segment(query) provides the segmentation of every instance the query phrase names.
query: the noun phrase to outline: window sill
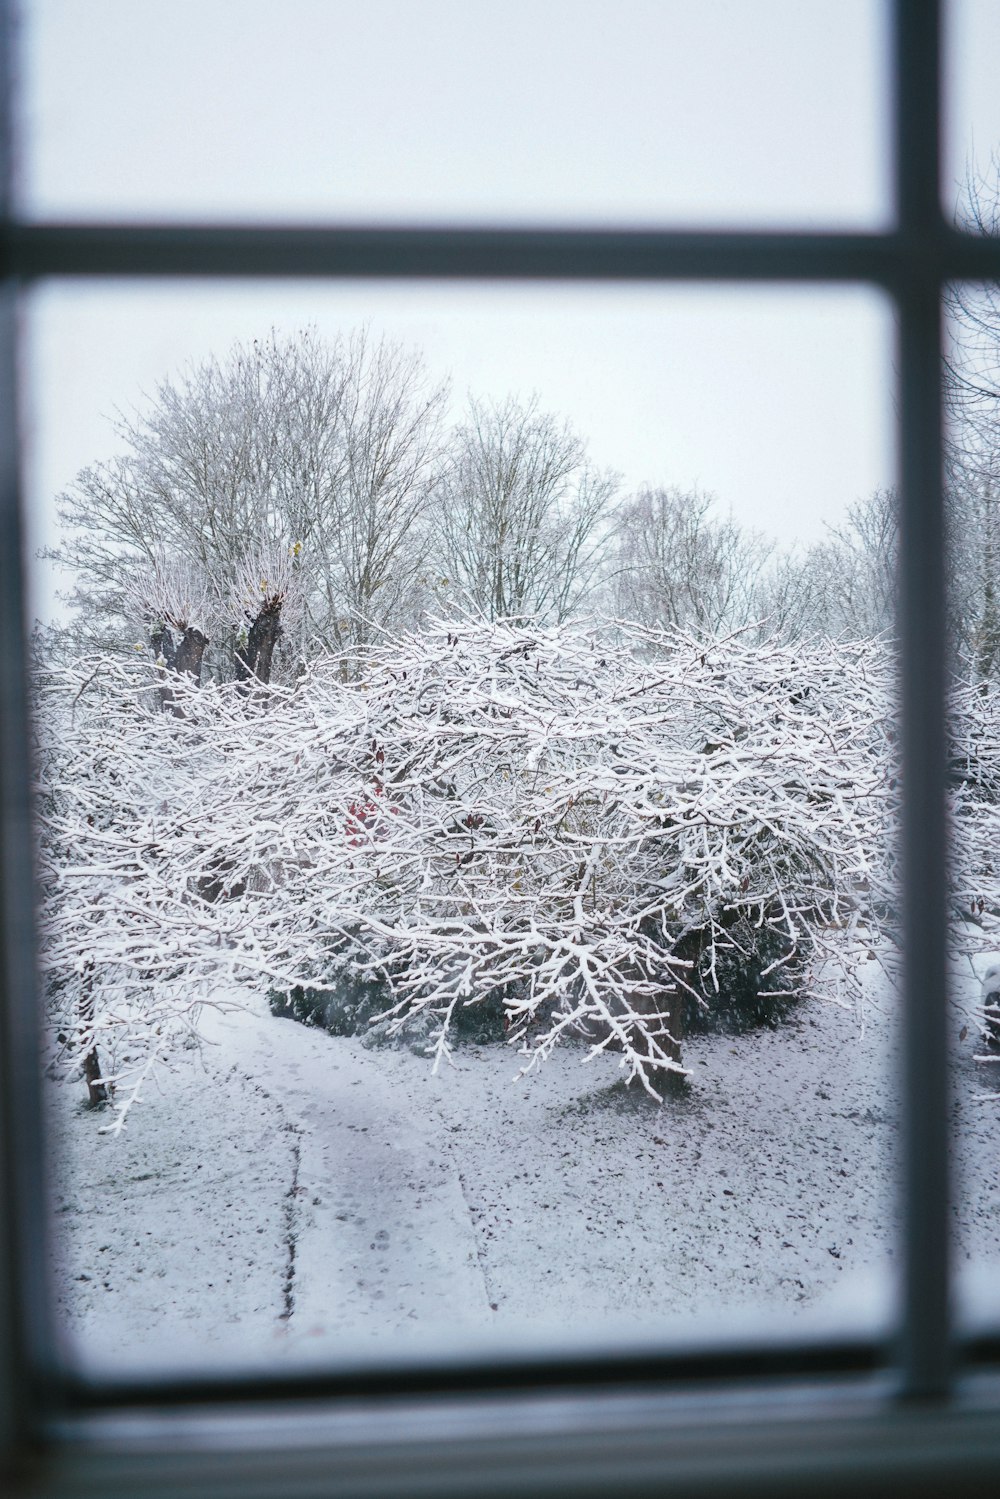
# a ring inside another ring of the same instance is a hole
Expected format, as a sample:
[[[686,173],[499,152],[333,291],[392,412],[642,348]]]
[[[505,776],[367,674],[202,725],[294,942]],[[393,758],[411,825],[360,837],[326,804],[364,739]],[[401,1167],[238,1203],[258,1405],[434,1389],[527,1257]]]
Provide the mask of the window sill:
[[[246,1409],[199,1406],[196,1411],[148,1408],[124,1414],[71,1416],[52,1423],[35,1455],[14,1478],[11,1498],[67,1499],[113,1492],[159,1496],[298,1496],[523,1495],[706,1495],[852,1495],[993,1495],[1000,1480],[1000,1378],[972,1375],[948,1403],[902,1403],[885,1376],[880,1375],[821,1382],[757,1383],[751,1388],[566,1392],[386,1402],[300,1402]]]

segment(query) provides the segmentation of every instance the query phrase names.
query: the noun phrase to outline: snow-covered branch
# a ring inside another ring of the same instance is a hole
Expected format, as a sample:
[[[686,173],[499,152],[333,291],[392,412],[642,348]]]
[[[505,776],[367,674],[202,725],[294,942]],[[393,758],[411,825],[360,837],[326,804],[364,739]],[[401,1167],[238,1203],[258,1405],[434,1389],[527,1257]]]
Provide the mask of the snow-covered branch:
[[[346,972],[384,985],[385,1008],[399,1025],[419,1011],[434,1017],[436,1054],[445,1057],[457,1013],[489,1003],[502,1007],[509,1036],[532,1066],[569,1034],[619,1054],[625,1074],[653,1092],[666,1074],[680,1070],[685,1019],[728,1005],[737,982],[758,997],[825,988],[833,954],[842,977],[846,947],[870,948],[892,903],[890,697],[891,661],[880,646],[825,643],[793,650],[643,630],[637,651],[620,644],[621,629],[443,622],[351,658],[325,657],[290,687],[270,686],[247,698],[236,687],[177,683],[178,716],[157,713],[150,664],[104,662],[48,673],[39,697],[45,956],[59,1028],[71,1049],[95,1048],[120,1098],[148,1064],[190,1033],[199,1010],[236,977],[280,988],[334,986]],[[80,954],[87,954],[86,1004]]]

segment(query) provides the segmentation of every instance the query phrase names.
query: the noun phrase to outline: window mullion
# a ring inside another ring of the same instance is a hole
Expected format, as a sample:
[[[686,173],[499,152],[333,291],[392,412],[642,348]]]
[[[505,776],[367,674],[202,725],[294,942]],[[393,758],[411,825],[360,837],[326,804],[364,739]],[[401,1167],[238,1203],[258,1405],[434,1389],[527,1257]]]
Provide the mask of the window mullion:
[[[40,1145],[33,1125],[37,1117],[38,1060],[34,973],[32,850],[26,722],[23,541],[19,497],[19,457],[17,407],[17,285],[10,277],[0,282],[0,1278],[0,1468],[32,1427],[29,1327],[45,1325],[28,1315],[28,1309],[45,1319],[39,1233],[44,1231],[40,1177]],[[11,0],[0,0],[0,220],[5,227],[11,221],[12,137],[11,79],[13,74]]]
[[[895,161],[898,228],[909,253],[903,268],[904,284],[897,288],[900,428],[901,540],[900,544],[902,772],[904,795],[901,836],[903,940],[902,1257],[903,1273],[900,1359],[904,1393],[925,1398],[946,1393],[950,1377],[949,1266],[950,1205],[947,1014],[946,671],[947,667],[945,542],[942,497],[942,448],[940,259],[935,252],[946,236],[939,200],[940,18],[938,0],[895,0]]]

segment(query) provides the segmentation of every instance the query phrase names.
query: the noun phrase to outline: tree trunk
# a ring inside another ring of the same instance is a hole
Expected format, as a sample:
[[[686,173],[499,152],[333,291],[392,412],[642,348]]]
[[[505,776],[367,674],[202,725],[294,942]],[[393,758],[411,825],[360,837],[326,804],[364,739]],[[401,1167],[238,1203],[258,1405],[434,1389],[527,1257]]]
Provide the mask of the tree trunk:
[[[171,629],[164,623],[159,623],[151,634],[150,639],[155,661],[162,659],[166,668],[173,668],[176,654],[176,649]]]
[[[183,711],[176,704],[174,691],[170,684],[170,678],[184,675],[192,677],[196,685],[200,685],[203,655],[209,639],[198,629],[190,626],[185,629],[179,642],[175,643],[173,632],[167,625],[159,625],[151,636],[151,645],[157,662],[163,662],[158,668],[162,684],[160,688],[161,708],[179,717],[183,716]]]
[[[183,673],[191,676],[197,685],[200,685],[203,655],[208,642],[207,637],[197,628],[189,627],[185,631],[176,652],[174,668],[178,675]]]
[[[994,586],[995,552],[995,508],[992,493],[987,491],[984,501],[984,529],[982,609],[975,646],[975,668],[981,692],[986,693],[1000,646],[1000,612]]]
[[[85,1043],[90,1036],[90,1044],[83,1059],[83,1070],[88,1090],[88,1102],[91,1107],[100,1107],[108,1102],[110,1096],[108,1086],[102,1079],[99,1058],[93,1034],[93,1026],[95,1014],[95,1000],[93,990],[94,962],[89,960],[84,969],[79,1004],[80,1034]]]
[[[669,974],[660,980],[658,990],[651,994],[641,992],[640,985],[649,982],[650,975],[633,957],[622,964],[623,974],[637,986],[628,993],[627,1002],[632,1012],[653,1022],[650,1028],[656,1035],[657,1042],[667,1056],[679,1065],[682,1061],[682,1045],[684,1037],[684,1005],[682,992],[670,983]]]
[[[682,1063],[682,1045],[684,1038],[684,1005],[682,992],[675,986],[672,991],[664,987],[656,996],[637,993],[630,994],[630,1007],[639,1015],[650,1018],[659,1017],[668,1035],[659,1035],[657,1039],[664,1052],[676,1063]],[[636,966],[636,979],[642,976]]]
[[[282,601],[280,597],[272,597],[265,600],[251,626],[245,651],[238,651],[236,659],[237,679],[247,692],[254,681],[267,685],[270,680],[274,648],[281,631],[281,613]]]

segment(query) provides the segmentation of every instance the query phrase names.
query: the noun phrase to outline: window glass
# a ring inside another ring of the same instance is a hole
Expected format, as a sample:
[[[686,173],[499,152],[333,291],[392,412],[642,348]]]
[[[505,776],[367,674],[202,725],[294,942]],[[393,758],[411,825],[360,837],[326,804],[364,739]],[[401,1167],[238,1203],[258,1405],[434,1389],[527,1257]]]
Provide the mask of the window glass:
[[[959,284],[948,289],[948,397],[946,510],[951,534],[950,599],[954,678],[951,706],[950,798],[953,840],[953,1005],[950,1031],[953,1056],[959,1210],[954,1234],[962,1312],[974,1325],[986,1318],[996,1326],[1000,1310],[995,1288],[1000,1249],[1000,1190],[995,1161],[995,1130],[1000,1091],[997,1061],[1000,1056],[1000,939],[996,877],[997,786],[994,766],[998,660],[995,591],[995,563],[998,529],[998,435],[996,405],[1000,382],[1000,301],[996,284]],[[985,180],[976,192],[979,203],[996,190],[994,165],[992,190]]]
[[[990,212],[990,191],[996,180],[997,144],[1000,140],[1000,102],[997,97],[993,64],[1000,46],[1000,12],[987,0],[953,0],[945,9],[945,66],[943,99],[942,186],[944,212],[975,232],[997,233],[996,215]]]
[[[893,770],[891,318],[871,293],[425,288],[94,288],[54,286],[31,294],[27,308],[28,498],[40,556],[34,574],[42,912],[56,1303],[72,1358],[102,1372],[138,1363],[340,1359],[361,1344],[391,1354],[423,1342],[673,1337],[763,1315],[766,1326],[880,1329],[890,1310],[896,1136]],[[76,581],[80,608],[58,597]]]
[[[565,0],[486,7],[445,0],[414,6],[392,0],[365,3],[181,0],[135,6],[127,0],[40,0],[23,15],[21,206],[31,216],[343,219],[383,222],[780,223],[877,224],[886,214],[882,6],[870,0],[802,5],[782,0],[748,6],[725,0],[695,6],[646,0],[578,5]]]

